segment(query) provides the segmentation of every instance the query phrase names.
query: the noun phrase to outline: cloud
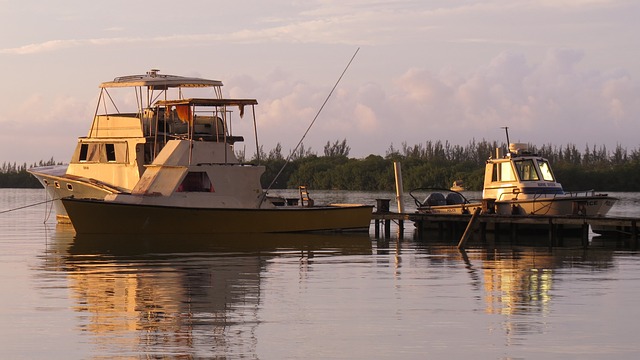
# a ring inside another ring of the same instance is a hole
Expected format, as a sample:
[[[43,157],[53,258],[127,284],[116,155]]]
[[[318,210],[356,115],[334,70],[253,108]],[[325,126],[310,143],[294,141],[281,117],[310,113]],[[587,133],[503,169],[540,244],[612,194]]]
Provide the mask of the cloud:
[[[143,42],[145,39],[137,38],[99,38],[97,39],[78,39],[56,40],[52,40],[39,43],[30,44],[13,48],[0,49],[0,53],[19,55],[25,55],[56,51],[84,46],[95,45],[106,45],[129,44]]]
[[[539,2],[542,6],[553,7],[555,8],[560,7],[568,7],[572,8],[590,6],[613,5],[619,2],[616,0],[543,0]]]
[[[511,45],[516,46],[536,44],[550,39],[536,39],[535,32],[540,30],[540,21],[545,20],[548,27],[583,20],[575,16],[558,18],[556,12],[559,7],[572,11],[579,8],[581,13],[600,10],[604,7],[624,9],[627,5],[611,0],[565,0],[530,2],[497,0],[480,2],[455,1],[430,3],[421,1],[385,2],[324,0],[326,1],[302,2],[287,5],[287,11],[282,11],[282,5],[255,9],[256,16],[250,22],[243,19],[234,23],[228,22],[226,18],[210,26],[202,26],[202,18],[196,14],[193,20],[201,32],[191,33],[185,29],[183,33],[147,36],[97,37],[82,39],[70,39],[60,38],[0,49],[0,53],[20,55],[33,54],[87,46],[104,46],[130,44],[170,44],[176,46],[195,46],[212,42],[249,44],[262,43],[303,43],[365,45],[385,45],[401,43],[407,44],[424,41]],[[108,33],[126,33],[122,27],[114,26],[102,30]],[[148,19],[141,19],[137,25],[148,28],[157,25]],[[225,10],[231,14],[240,10],[234,6],[228,6]],[[504,27],[510,27],[510,32],[503,31]]]
[[[583,64],[586,58],[580,50],[564,49],[550,49],[542,59],[534,61],[517,52],[503,52],[475,71],[466,75],[452,71],[433,72],[423,68],[411,68],[397,74],[390,86],[373,82],[358,84],[348,81],[342,84],[327,104],[305,141],[305,146],[318,151],[325,142],[346,138],[352,150],[352,156],[365,156],[371,153],[383,155],[389,145],[406,142],[411,145],[431,140],[440,140],[463,145],[474,139],[502,140],[502,126],[510,126],[513,140],[544,144],[564,145],[569,143],[605,145],[611,149],[618,143],[634,148],[639,144],[636,135],[640,130],[637,118],[640,113],[640,84],[627,73],[620,71],[601,71],[588,68]],[[278,141],[286,151],[297,143],[330,89],[295,80],[279,71],[279,76],[244,79],[247,86],[236,86],[233,91],[238,94],[256,94],[260,102],[257,112],[262,144],[271,149]]]
[[[415,67],[397,73],[390,84],[373,82],[357,83],[347,77],[337,88],[304,141],[305,148],[320,152],[327,141],[347,139],[353,156],[362,157],[372,154],[383,154],[390,144],[419,144],[429,140],[439,140],[464,145],[473,139],[503,140],[501,126],[510,126],[512,140],[543,144],[565,145],[569,143],[605,145],[612,150],[617,143],[632,149],[639,145],[636,134],[640,133],[640,125],[637,120],[640,109],[640,83],[624,71],[595,70],[584,65],[586,57],[581,51],[570,49],[551,49],[542,59],[535,61],[518,52],[503,52],[473,72],[464,74],[450,70],[437,72]],[[319,85],[297,79],[281,68],[261,77],[242,75],[225,80],[225,94],[236,97],[256,97],[259,102],[256,111],[260,143],[267,151],[280,142],[285,152],[292,149],[299,141],[331,89],[331,84]],[[62,97],[50,100],[41,95],[33,95],[11,112],[3,113],[3,127],[11,129],[8,133],[25,133],[34,141],[16,143],[15,137],[2,137],[3,146],[25,154],[32,154],[30,162],[55,155],[56,160],[65,160],[75,144],[75,138],[86,133],[95,105],[93,98],[81,99]],[[245,136],[247,151],[252,153],[256,147],[251,138],[254,126],[248,121],[241,121],[234,125],[234,132]]]
[[[353,45],[392,44],[400,38],[419,38],[421,34],[429,31],[434,27],[425,22],[425,18],[443,17],[452,16],[456,13],[482,9],[497,9],[494,5],[455,6],[444,8],[430,8],[421,2],[387,3],[371,3],[363,1],[354,1],[348,2],[320,1],[315,4],[302,6],[298,12],[286,15],[281,11],[274,16],[267,12],[245,27],[233,30],[233,26],[229,26],[227,32],[214,32],[171,34],[158,36],[98,37],[83,39],[55,39],[13,47],[0,49],[0,53],[19,55],[33,54],[89,46],[104,46],[134,44],[170,43],[174,45],[187,46],[213,42],[246,43],[281,42],[292,43],[348,44]],[[124,32],[125,28],[115,26],[104,29],[107,33]],[[487,41],[471,39],[467,41]]]

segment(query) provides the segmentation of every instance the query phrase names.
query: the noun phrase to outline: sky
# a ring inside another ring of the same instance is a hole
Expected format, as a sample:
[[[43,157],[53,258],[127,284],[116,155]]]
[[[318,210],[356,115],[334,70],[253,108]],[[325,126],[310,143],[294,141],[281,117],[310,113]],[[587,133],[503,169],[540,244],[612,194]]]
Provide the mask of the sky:
[[[100,83],[122,75],[142,74],[154,67],[162,73],[222,80],[228,97],[258,99],[256,113],[261,146],[268,151],[280,143],[285,154],[294,148],[318,112],[318,118],[304,140],[304,147],[321,155],[325,143],[346,139],[352,157],[362,158],[370,154],[385,155],[392,145],[396,149],[438,140],[464,146],[473,140],[505,141],[503,126],[509,127],[511,141],[560,146],[575,144],[581,152],[587,146],[605,146],[611,152],[618,144],[630,151],[640,148],[640,26],[640,1],[634,0],[401,0],[397,1],[349,0],[123,1],[90,1],[0,0],[0,162],[32,163],[50,159],[68,163],[78,137],[87,135],[95,109]],[[320,108],[356,50],[357,54],[321,113]],[[249,140],[253,131],[250,123],[235,128]],[[255,144],[247,140],[246,151],[252,154]]]

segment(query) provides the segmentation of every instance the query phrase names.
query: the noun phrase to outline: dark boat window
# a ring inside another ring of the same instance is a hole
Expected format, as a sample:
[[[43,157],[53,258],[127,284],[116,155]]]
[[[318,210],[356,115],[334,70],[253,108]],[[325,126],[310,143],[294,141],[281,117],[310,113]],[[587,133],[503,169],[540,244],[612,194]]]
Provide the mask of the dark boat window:
[[[105,144],[106,150],[107,161],[111,162],[115,162],[116,160],[116,155],[115,148],[114,144]]]
[[[81,144],[79,159],[79,161],[87,161],[88,148],[88,144]]]
[[[185,177],[182,182],[179,186],[176,192],[214,192],[214,189],[208,176],[206,172],[189,172]]]

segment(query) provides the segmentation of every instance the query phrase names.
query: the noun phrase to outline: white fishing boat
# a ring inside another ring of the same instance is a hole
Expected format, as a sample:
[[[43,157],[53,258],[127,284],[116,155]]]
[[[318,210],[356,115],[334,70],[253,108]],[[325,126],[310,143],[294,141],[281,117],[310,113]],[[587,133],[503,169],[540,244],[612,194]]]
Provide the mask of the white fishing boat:
[[[265,166],[242,164],[235,154],[234,144],[245,139],[232,133],[233,123],[245,115],[245,108],[250,106],[255,130],[255,99],[234,99],[222,98],[221,81],[163,75],[154,70],[145,75],[121,77],[101,85],[100,103],[113,102],[113,98],[106,89],[124,87],[134,88],[138,101],[138,112],[96,114],[88,136],[81,138],[70,164],[64,173],[58,168],[31,169],[32,173],[39,178],[52,198],[59,199],[63,206],[61,216],[69,218],[77,233],[90,234],[141,233],[216,233],[368,230],[371,219],[372,205],[344,204],[316,206],[302,198],[298,206],[277,206],[262,188],[260,181]],[[184,97],[183,88],[213,88],[211,97]],[[172,89],[178,90],[174,97],[168,92]]]
[[[421,202],[415,195],[411,194],[415,201],[418,213],[443,213],[462,214],[472,212],[477,208],[482,208],[485,213],[493,213],[501,215],[516,215],[533,216],[540,215],[553,216],[572,215],[589,217],[598,216],[605,216],[618,199],[592,190],[579,192],[565,192],[561,184],[556,180],[548,160],[529,151],[527,144],[517,143],[511,143],[507,154],[503,155],[501,149],[497,149],[495,158],[491,158],[486,162],[482,199],[477,201],[467,201],[459,192],[451,191],[446,197],[442,192],[434,191]]]
[[[187,136],[185,123],[178,118],[177,114],[154,113],[152,103],[158,99],[167,99],[173,96],[182,97],[184,92],[197,89],[220,99],[222,95],[222,81],[160,74],[158,70],[154,69],[145,74],[119,77],[99,85],[100,91],[94,117],[87,135],[78,139],[76,147],[68,165],[37,167],[29,170],[43,185],[54,204],[58,222],[69,222],[66,211],[60,200],[65,197],[102,199],[108,194],[131,192],[145,170],[145,166],[150,165],[169,139],[180,138]],[[213,123],[200,125],[208,128],[208,138],[217,135]]]

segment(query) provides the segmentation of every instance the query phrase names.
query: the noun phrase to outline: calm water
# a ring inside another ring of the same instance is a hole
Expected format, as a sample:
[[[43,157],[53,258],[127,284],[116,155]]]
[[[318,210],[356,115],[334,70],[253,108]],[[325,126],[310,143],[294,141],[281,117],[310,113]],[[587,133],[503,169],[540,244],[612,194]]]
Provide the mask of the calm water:
[[[0,214],[0,359],[174,358],[323,359],[541,359],[636,359],[640,353],[640,256],[634,251],[601,245],[590,249],[504,246],[490,249],[473,247],[462,253],[455,248],[412,239],[377,241],[370,236],[286,235],[191,238],[121,238],[75,237],[72,227],[56,225],[46,203]],[[43,190],[0,190],[0,212],[46,200]],[[375,203],[377,197],[392,198],[392,194],[331,192],[314,192],[316,200]],[[616,194],[623,199],[613,210],[616,215],[640,216],[640,194]]]

